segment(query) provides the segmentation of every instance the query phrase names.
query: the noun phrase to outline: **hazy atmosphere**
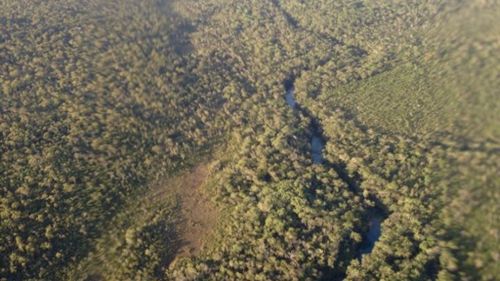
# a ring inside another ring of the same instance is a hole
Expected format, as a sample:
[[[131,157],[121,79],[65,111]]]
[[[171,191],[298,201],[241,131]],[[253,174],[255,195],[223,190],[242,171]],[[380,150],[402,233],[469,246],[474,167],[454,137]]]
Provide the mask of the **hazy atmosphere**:
[[[379,281],[431,280],[497,281],[500,273],[500,1],[494,0],[119,0],[0,0],[0,281],[89,281],[236,280]]]

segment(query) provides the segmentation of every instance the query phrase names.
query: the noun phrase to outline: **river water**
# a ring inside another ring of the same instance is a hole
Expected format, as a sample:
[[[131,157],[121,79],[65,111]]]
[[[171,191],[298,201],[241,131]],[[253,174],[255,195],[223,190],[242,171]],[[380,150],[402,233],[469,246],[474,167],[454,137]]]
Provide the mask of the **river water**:
[[[293,84],[294,83],[289,83],[285,86],[286,92],[285,98],[287,103],[292,109],[296,109],[296,101],[294,96],[295,92],[295,90]]]
[[[359,249],[360,254],[362,255],[371,253],[374,247],[376,242],[377,242],[381,235],[381,225],[383,218],[383,216],[375,211],[373,211],[373,215],[369,218],[368,227],[368,232],[364,235],[363,240]]]
[[[311,139],[311,152],[312,162],[315,164],[321,164],[323,161],[323,153],[324,143],[322,139],[321,135],[317,129],[318,128],[313,128]],[[294,96],[295,92],[294,86],[292,82],[290,82],[285,84],[286,93],[285,98],[288,105],[293,109],[297,109],[297,103]]]
[[[364,234],[359,250],[359,256],[366,254],[371,253],[381,234],[381,225],[383,218],[380,211],[374,210],[368,220],[368,232]],[[323,164],[323,149],[325,144],[321,135],[320,131],[316,126],[312,126],[311,147],[311,156],[313,164]],[[285,99],[290,108],[294,110],[298,110],[298,105],[295,98],[295,90],[293,80],[290,80],[285,83]]]

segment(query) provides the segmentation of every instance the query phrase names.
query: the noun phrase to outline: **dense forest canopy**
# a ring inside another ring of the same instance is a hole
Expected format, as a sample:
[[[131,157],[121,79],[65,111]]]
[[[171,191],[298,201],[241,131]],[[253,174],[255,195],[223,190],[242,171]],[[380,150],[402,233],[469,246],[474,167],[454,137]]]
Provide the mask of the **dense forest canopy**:
[[[0,280],[453,280],[497,280],[500,275],[500,191],[500,4],[494,0],[375,0],[236,0],[0,0]]]

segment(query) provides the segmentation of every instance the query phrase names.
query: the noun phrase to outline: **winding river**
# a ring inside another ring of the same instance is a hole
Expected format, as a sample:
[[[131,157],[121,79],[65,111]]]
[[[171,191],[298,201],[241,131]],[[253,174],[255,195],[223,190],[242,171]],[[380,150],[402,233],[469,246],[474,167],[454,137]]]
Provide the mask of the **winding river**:
[[[311,144],[311,152],[312,162],[315,164],[323,164],[323,153],[324,143],[321,135],[318,129],[314,125],[312,129]],[[298,109],[297,103],[294,96],[295,90],[293,82],[286,82],[285,85],[286,94],[285,97],[286,101],[290,108],[294,109],[294,110]]]
[[[373,210],[370,214],[368,221],[368,231],[363,234],[363,239],[360,245],[359,252],[359,257],[365,254],[371,253],[381,234],[381,224],[384,218],[379,210]],[[311,125],[312,133],[310,143],[311,141],[311,156],[313,164],[323,164],[323,149],[325,144],[317,124],[318,123],[314,122]],[[285,99],[289,107],[296,111],[300,110],[295,98],[295,89],[293,80],[289,80],[284,83],[285,89]]]

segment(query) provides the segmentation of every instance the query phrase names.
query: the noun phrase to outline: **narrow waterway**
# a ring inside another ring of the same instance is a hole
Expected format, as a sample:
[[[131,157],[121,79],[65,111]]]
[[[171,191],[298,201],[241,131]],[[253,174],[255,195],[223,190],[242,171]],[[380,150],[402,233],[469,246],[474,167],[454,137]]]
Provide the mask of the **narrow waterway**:
[[[286,94],[285,97],[287,103],[292,109],[296,109],[296,101],[294,95],[295,95],[295,91],[294,87],[293,82],[286,82],[285,85]]]
[[[371,253],[381,234],[381,224],[384,218],[381,211],[377,209],[372,209],[368,219],[368,231],[363,235],[363,239],[360,245],[358,258],[365,254]],[[323,151],[325,144],[321,134],[321,131],[317,123],[313,119],[311,126],[312,133],[310,142],[311,144],[311,156],[313,164],[323,164]],[[293,80],[289,80],[284,83],[285,89],[285,99],[290,108],[297,111],[301,110],[295,99],[295,89]]]
[[[372,211],[371,214],[372,214],[368,221],[368,232],[363,236],[363,240],[359,249],[360,257],[365,254],[371,253],[374,247],[376,242],[377,242],[381,235],[381,224],[384,218],[380,212],[376,211]]]
[[[323,153],[324,143],[321,134],[316,126],[312,126],[311,147],[311,156],[313,164],[322,164],[323,160]],[[295,99],[295,90],[293,82],[285,82],[285,87],[286,93],[285,97],[286,101],[290,108],[295,110],[298,108],[297,103]]]

